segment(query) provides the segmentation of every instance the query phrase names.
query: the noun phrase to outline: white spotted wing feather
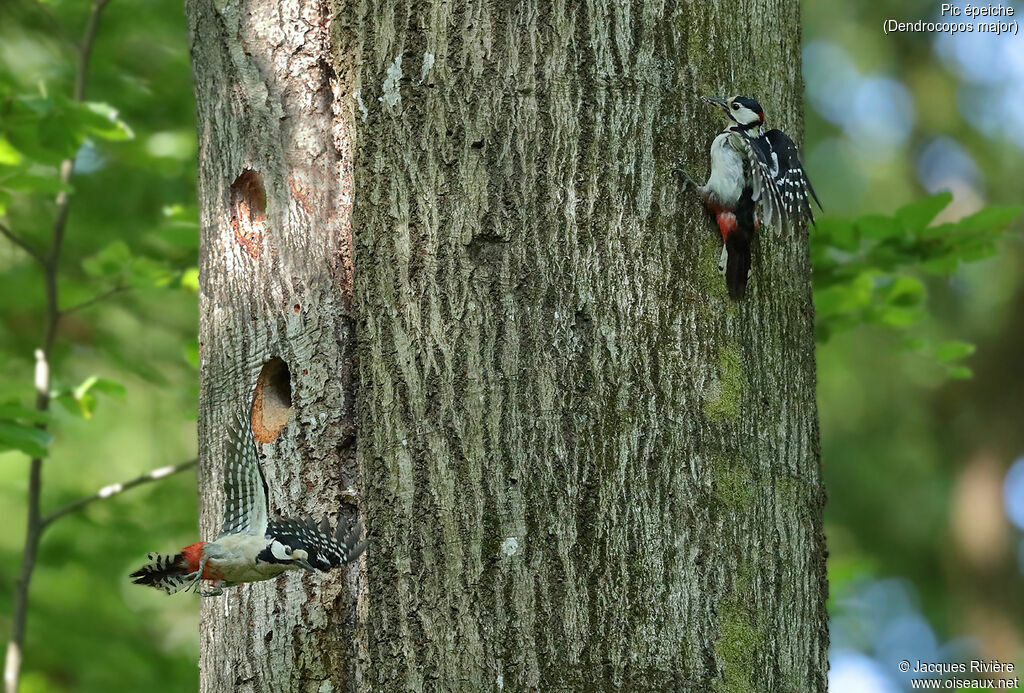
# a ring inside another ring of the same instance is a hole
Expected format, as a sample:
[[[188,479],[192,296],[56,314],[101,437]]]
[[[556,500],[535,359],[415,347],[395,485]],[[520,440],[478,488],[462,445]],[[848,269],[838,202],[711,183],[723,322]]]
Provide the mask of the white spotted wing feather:
[[[795,222],[800,219],[806,219],[811,225],[815,223],[811,202],[812,198],[821,208],[820,202],[803,168],[796,145],[784,132],[774,129],[766,132],[763,137],[746,137],[750,147],[751,159],[750,163],[756,187],[762,188],[761,201],[762,218],[769,224],[774,212],[778,212],[781,219]]]
[[[256,446],[248,416],[238,411],[228,428],[224,469],[224,520],[218,538],[231,534],[250,534],[260,536],[265,535],[268,523],[267,485],[260,465]]]

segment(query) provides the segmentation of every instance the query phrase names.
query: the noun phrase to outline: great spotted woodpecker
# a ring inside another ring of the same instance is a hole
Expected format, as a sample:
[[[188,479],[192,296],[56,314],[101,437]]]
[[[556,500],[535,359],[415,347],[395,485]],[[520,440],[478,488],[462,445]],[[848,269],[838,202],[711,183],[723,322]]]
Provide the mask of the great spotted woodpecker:
[[[170,594],[199,585],[203,581],[211,582],[211,590],[200,592],[201,596],[217,596],[227,587],[274,578],[288,570],[327,571],[353,561],[364,551],[367,542],[359,540],[363,529],[358,522],[346,534],[340,521],[333,533],[325,517],[318,526],[309,518],[268,520],[267,486],[260,464],[248,417],[239,413],[229,431],[225,459],[224,482],[225,509],[222,527],[216,541],[192,544],[175,554],[148,554],[149,562],[131,575],[134,583],[153,586]]]
[[[711,171],[706,185],[697,185],[684,170],[686,181],[695,187],[706,209],[716,222],[724,242],[718,268],[724,272],[730,297],[738,301],[744,297],[751,264],[751,244],[762,223],[770,226],[776,217],[781,224],[805,219],[814,224],[811,199],[821,207],[820,202],[803,169],[796,146],[785,133],[777,129],[763,131],[764,113],[757,101],[749,97],[735,96],[728,99],[705,97],[704,101],[723,110],[731,122],[714,140],[711,147]]]

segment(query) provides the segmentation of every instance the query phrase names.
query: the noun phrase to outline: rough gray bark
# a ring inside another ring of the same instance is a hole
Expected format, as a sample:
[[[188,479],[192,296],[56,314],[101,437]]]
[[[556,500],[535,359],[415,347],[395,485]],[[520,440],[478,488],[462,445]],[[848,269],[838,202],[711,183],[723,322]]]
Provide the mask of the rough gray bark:
[[[719,242],[692,192],[683,194],[669,170],[682,160],[694,175],[706,174],[708,143],[722,124],[695,99],[703,93],[756,95],[781,128],[799,131],[799,15],[793,2],[458,2],[386,0],[329,6],[318,0],[189,0],[201,148],[203,393],[200,414],[204,531],[217,523],[219,425],[252,391],[259,366],[276,354],[290,367],[294,412],[266,462],[275,507],[334,512],[351,485],[373,541],[358,574],[288,578],[243,589],[203,608],[202,684],[205,691],[589,690],[824,691],[827,647],[823,537],[814,386],[813,323],[805,233],[763,233],[746,302],[731,304],[716,269]]]
[[[355,463],[353,442],[351,283],[350,194],[339,182],[350,177],[344,143],[331,137],[336,128],[329,64],[330,43],[322,8],[296,3],[222,3],[194,0],[187,4],[192,40],[200,150],[199,188],[202,226],[200,272],[201,399],[199,413],[201,524],[203,539],[213,539],[220,525],[223,427],[236,410],[252,403],[260,367],[277,356],[290,368],[291,417],[275,442],[261,446],[272,512],[350,517],[354,514]],[[344,689],[352,687],[356,576],[353,570],[325,577],[292,573],[273,581],[230,590],[223,597],[202,602],[201,681],[203,691],[294,691]],[[280,407],[256,407],[256,438],[271,439],[284,418]],[[256,404],[273,404],[273,398],[260,397]]]

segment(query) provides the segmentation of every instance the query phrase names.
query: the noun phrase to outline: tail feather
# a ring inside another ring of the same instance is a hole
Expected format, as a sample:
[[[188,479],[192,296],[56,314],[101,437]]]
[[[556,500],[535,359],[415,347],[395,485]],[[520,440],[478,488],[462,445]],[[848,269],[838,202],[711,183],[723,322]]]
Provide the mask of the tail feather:
[[[735,229],[726,236],[725,244],[728,255],[725,276],[729,295],[733,300],[738,301],[744,299],[751,266],[751,245],[757,231],[758,223],[751,187],[745,187],[741,195],[735,211],[736,221]]]
[[[725,277],[728,291],[731,298],[736,301],[742,300],[745,295],[751,264],[751,254],[749,238],[737,233],[730,235],[726,243],[727,257]]]
[[[195,574],[189,572],[186,558],[183,553],[169,554],[150,553],[147,557],[150,562],[141,567],[130,575],[134,584],[148,585],[164,591],[168,594],[173,594],[187,586],[194,581]]]

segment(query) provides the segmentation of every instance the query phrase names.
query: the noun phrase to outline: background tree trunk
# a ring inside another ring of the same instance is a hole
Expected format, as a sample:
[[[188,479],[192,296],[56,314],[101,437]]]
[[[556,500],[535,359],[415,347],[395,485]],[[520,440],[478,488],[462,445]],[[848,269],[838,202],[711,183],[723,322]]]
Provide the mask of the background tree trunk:
[[[199,425],[204,539],[219,525],[221,426],[233,409],[250,401],[260,367],[275,355],[289,367],[293,410],[287,428],[264,452],[274,509],[350,515],[357,505],[373,539],[361,568],[324,577],[291,575],[204,603],[201,667],[204,691],[598,690],[824,691],[827,643],[822,502],[815,403],[813,316],[805,233],[765,233],[756,248],[748,300],[733,305],[715,268],[720,244],[692,192],[683,195],[670,169],[682,160],[694,176],[706,175],[709,142],[723,124],[696,96],[744,93],[759,97],[774,125],[800,132],[799,14],[792,2],[413,2],[389,0],[335,6],[312,0],[189,0],[200,142],[202,399]]]

